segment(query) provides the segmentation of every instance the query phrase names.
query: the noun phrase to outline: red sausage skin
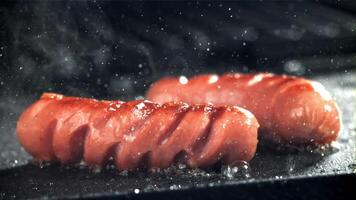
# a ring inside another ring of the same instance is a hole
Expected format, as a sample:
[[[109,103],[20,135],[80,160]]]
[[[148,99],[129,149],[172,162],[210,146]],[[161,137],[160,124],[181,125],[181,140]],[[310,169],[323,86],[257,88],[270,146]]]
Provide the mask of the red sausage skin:
[[[127,102],[115,101],[99,101],[92,99],[69,97],[52,93],[44,93],[41,98],[23,112],[17,124],[17,135],[20,142],[27,152],[37,160],[59,162],[63,164],[67,164],[84,160],[86,164],[92,167],[102,167],[111,159],[119,170],[131,170],[143,167],[154,168],[166,168],[176,162],[182,163],[192,168],[201,167],[208,167],[220,162],[227,164],[233,164],[237,161],[248,161],[252,159],[255,153],[257,144],[257,130],[259,126],[256,119],[250,112],[236,106],[188,105],[184,103],[167,102],[161,105],[145,100],[139,100]]]
[[[260,130],[261,135],[278,142],[288,143],[294,145],[309,145],[316,146],[328,144],[335,140],[339,134],[341,121],[339,110],[335,102],[330,95],[320,83],[292,76],[269,74],[271,73],[244,74],[234,73],[236,74],[214,75],[201,75],[194,77],[189,80],[183,76],[179,77],[170,77],[162,79],[153,84],[147,94],[147,99],[160,103],[171,101],[180,101],[192,104],[197,103],[211,103],[215,105],[235,105],[240,106],[252,112],[256,117],[261,125]]]

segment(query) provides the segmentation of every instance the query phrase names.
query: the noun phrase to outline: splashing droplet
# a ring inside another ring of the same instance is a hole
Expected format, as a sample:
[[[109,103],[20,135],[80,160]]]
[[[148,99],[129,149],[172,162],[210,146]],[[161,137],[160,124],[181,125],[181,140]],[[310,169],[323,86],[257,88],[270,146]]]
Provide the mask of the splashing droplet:
[[[249,178],[250,176],[250,169],[248,163],[244,161],[238,161],[232,164],[233,165],[222,166],[221,171],[221,173],[229,179],[238,178]]]

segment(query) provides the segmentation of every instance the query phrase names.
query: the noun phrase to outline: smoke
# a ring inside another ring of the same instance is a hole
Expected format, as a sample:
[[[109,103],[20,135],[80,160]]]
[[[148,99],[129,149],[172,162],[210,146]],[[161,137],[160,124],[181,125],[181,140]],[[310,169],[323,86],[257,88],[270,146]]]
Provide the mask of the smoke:
[[[12,42],[12,48],[9,55],[12,65],[9,70],[9,74],[14,75],[23,82],[14,84],[8,83],[8,88],[17,88],[19,92],[25,95],[38,94],[47,90],[68,93],[75,91],[82,91],[74,95],[105,97],[114,97],[118,98],[126,94],[116,93],[120,88],[111,89],[111,83],[115,83],[115,87],[119,87],[116,74],[133,76],[137,85],[130,86],[131,90],[127,94],[142,93],[149,83],[153,80],[166,74],[193,73],[196,67],[204,65],[204,55],[212,40],[203,32],[185,24],[184,20],[178,19],[176,27],[174,21],[177,17],[166,17],[159,9],[153,13],[150,5],[136,2],[130,3],[115,2],[77,1],[56,1],[52,2],[44,1],[29,2],[24,1],[15,5],[8,18],[7,22]],[[161,70],[169,67],[169,70]],[[164,6],[160,9],[165,10]]]

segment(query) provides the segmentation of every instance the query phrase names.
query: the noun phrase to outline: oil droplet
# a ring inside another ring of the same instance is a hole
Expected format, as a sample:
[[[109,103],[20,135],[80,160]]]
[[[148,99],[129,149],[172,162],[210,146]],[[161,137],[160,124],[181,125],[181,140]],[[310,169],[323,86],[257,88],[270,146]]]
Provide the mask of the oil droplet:
[[[210,77],[208,81],[208,84],[212,84],[218,81],[219,77],[217,75],[214,75],[210,76]]]
[[[188,83],[188,79],[184,76],[180,76],[179,78],[179,82],[184,85]]]
[[[182,187],[180,186],[182,185],[174,185],[176,184],[170,186],[170,190],[176,190]]]
[[[124,139],[129,142],[132,142],[136,137],[137,136],[131,135],[124,135]]]
[[[252,79],[248,81],[247,85],[251,86],[257,83],[262,81],[264,77],[264,74],[257,74],[259,75],[255,75]]]
[[[321,83],[312,81],[311,84],[315,92],[319,93],[322,98],[326,100],[330,100],[332,99],[330,94]]]
[[[329,105],[325,105],[324,108],[324,112],[331,112],[332,111],[332,107]]]
[[[93,173],[96,174],[101,172],[101,168],[97,166],[96,165],[93,169]]]
[[[143,102],[142,102],[138,104],[137,103],[136,108],[140,110],[144,108],[145,107],[145,103]]]
[[[213,107],[209,105],[204,107],[204,112],[208,113],[213,111]]]
[[[119,173],[119,174],[123,176],[128,176],[128,171],[126,170],[124,170]]]
[[[250,176],[250,169],[248,163],[244,161],[238,161],[232,164],[233,165],[222,166],[221,171],[221,173],[229,179],[238,178],[249,178]]]
[[[185,169],[187,166],[185,164],[179,163],[178,166],[179,169]]]

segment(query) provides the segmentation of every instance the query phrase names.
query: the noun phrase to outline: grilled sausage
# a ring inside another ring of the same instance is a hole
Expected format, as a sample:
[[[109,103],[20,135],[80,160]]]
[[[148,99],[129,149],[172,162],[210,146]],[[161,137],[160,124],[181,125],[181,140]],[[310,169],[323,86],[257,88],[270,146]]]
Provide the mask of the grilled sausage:
[[[250,161],[256,152],[258,123],[254,116],[244,109],[236,106],[225,106],[215,107],[211,105],[196,105],[190,106],[184,103],[177,103],[171,102],[161,105],[145,100],[137,100],[128,102],[114,101],[99,101],[92,99],[68,97],[59,94],[45,93],[40,99],[24,111],[17,123],[17,135],[22,146],[37,160],[52,161],[58,161],[63,164],[76,162],[83,158],[88,166],[103,166],[112,158],[118,170],[129,170],[139,168],[144,166],[150,168],[165,168],[176,162],[184,163],[189,167],[207,167],[219,162],[232,164],[236,161]]]
[[[330,95],[320,83],[292,76],[269,74],[271,73],[243,74],[236,73],[234,74],[226,74],[221,76],[215,75],[201,75],[194,77],[189,80],[183,76],[175,78],[170,77],[162,79],[153,84],[147,94],[147,99],[160,103],[171,101],[182,101],[188,103],[212,103],[216,105],[238,105],[252,112],[256,117],[261,126],[260,131],[261,136],[277,142],[287,143],[298,146],[302,145],[315,146],[328,144],[337,138],[340,128],[340,116],[338,108],[335,102]]]

